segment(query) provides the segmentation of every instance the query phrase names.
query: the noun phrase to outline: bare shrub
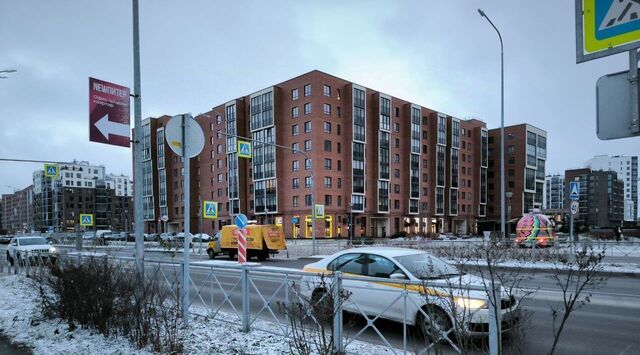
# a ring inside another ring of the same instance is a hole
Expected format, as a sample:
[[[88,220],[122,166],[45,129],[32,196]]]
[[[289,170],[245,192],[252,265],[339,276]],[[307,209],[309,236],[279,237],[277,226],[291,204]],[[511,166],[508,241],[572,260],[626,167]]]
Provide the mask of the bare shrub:
[[[572,259],[562,263],[555,263],[552,277],[556,285],[561,291],[563,300],[560,306],[550,306],[553,320],[553,343],[549,353],[550,355],[554,354],[558,343],[567,321],[570,317],[573,311],[581,308],[590,302],[591,291],[601,288],[606,284],[607,278],[602,276],[603,264],[602,264],[605,254],[605,250],[596,253],[590,245],[587,249],[586,245],[581,251],[576,252]]]
[[[96,330],[106,336],[124,336],[140,348],[150,346],[154,351],[176,353],[184,351],[179,327],[181,323],[179,305],[170,291],[161,286],[156,277],[140,280],[133,269],[124,265],[117,265],[104,258],[91,258],[77,262],[66,260],[60,260],[49,268],[49,272],[42,274],[35,279],[41,298],[41,308],[44,315],[51,318],[60,318],[69,324]]]
[[[334,296],[337,291],[332,279],[322,275],[309,287],[313,291],[310,297],[300,296],[297,300],[287,303],[278,301],[278,309],[287,316],[291,329],[291,339],[289,343],[290,351],[295,354],[307,355],[314,354],[336,354],[335,337],[333,324],[335,317],[342,317],[342,305],[348,300],[350,293],[341,287],[337,300]],[[295,282],[291,287],[295,289]],[[340,310],[337,314],[336,309]]]

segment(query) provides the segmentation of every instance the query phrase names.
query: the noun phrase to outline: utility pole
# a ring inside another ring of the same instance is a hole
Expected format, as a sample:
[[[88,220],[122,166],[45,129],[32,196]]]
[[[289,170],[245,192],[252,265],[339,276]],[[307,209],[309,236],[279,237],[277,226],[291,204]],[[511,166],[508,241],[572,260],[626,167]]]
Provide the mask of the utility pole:
[[[132,0],[133,22],[133,49],[134,71],[134,140],[133,144],[134,154],[134,193],[135,235],[136,249],[135,258],[136,270],[141,280],[143,279],[144,266],[143,262],[144,258],[143,223],[143,203],[142,192],[143,188],[142,153],[141,93],[140,72],[140,52],[139,29],[139,0]]]

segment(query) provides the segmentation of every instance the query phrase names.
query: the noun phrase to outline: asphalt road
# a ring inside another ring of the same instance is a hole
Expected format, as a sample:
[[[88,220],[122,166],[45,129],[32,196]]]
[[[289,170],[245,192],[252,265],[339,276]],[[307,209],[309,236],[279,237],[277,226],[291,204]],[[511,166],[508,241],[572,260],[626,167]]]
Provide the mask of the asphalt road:
[[[635,277],[609,277],[604,287],[592,292],[591,303],[575,311],[568,320],[558,346],[556,354],[640,354],[640,281]],[[539,272],[523,286],[536,291],[524,304],[524,309],[531,312],[531,317],[527,324],[523,341],[516,341],[513,336],[504,336],[503,346],[507,353],[540,354],[547,353],[551,347],[553,330],[551,307],[560,307],[562,300],[562,294],[549,273]],[[191,271],[191,297],[194,305],[213,312],[221,310],[232,315],[228,321],[236,321],[234,313],[241,311],[241,290],[238,273],[194,267]],[[279,274],[266,277],[256,278],[251,286],[250,305],[252,319],[256,317],[270,321],[283,318],[282,313],[278,312],[277,302],[296,296],[292,289],[287,296],[282,286],[284,277]],[[392,322],[380,320],[374,324],[394,347],[401,348],[403,339],[402,326]],[[283,259],[273,259],[263,262],[264,266],[300,269],[314,259],[304,258],[291,260]],[[367,324],[361,317],[349,316],[345,333],[353,335]],[[181,262],[182,254],[155,253],[147,252],[145,258],[153,260]],[[156,274],[159,278],[173,282],[180,274],[180,268],[164,265],[162,274]],[[377,333],[370,329],[360,335],[357,339],[379,344],[384,343]],[[132,256],[133,249],[111,250],[112,255]],[[410,339],[410,350],[421,347],[419,340]],[[192,261],[209,260],[206,255],[191,255]],[[149,273],[157,269],[150,260],[146,265]],[[263,308],[265,300],[269,302],[274,314]],[[444,352],[450,352],[451,348],[443,347]],[[291,275],[289,279],[296,280],[297,276]],[[222,290],[229,296],[227,301]],[[218,260],[229,260],[219,256]]]

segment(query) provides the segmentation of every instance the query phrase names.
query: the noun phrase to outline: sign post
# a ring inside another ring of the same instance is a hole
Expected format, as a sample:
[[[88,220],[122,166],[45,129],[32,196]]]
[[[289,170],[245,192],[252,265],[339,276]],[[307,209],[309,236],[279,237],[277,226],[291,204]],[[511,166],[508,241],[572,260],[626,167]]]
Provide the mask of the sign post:
[[[204,146],[204,134],[202,129],[189,113],[171,117],[165,128],[165,138],[172,151],[183,158],[184,164],[184,204],[185,208],[184,217],[184,234],[183,257],[182,299],[182,311],[185,324],[188,325],[189,303],[189,245],[191,240],[190,225],[190,158],[197,156],[202,150]]]
[[[630,137],[640,135],[640,117],[638,79],[638,48],[640,48],[640,4],[634,0],[576,0],[576,62],[579,63],[619,53],[629,52],[629,70],[625,80],[616,85],[617,81],[601,83],[605,79],[616,74],[608,75],[599,79],[597,85],[598,106],[597,125],[597,138],[604,140]]]
[[[235,236],[236,235],[238,243],[238,264],[242,265],[246,263],[247,257],[247,252],[246,248],[247,240],[246,241],[247,232],[246,228],[248,220],[245,214],[239,213],[235,218],[235,223],[237,227],[234,231]]]
[[[579,202],[575,200],[571,202],[570,209],[570,235],[569,239],[575,242],[578,242],[577,237],[574,238],[574,217],[577,213],[579,209]]]

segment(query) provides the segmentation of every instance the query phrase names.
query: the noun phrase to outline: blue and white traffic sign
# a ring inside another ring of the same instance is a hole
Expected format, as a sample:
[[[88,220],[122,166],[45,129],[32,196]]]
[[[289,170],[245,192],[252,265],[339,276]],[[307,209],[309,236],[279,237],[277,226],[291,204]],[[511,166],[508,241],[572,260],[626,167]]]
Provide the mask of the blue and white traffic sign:
[[[570,190],[569,196],[571,200],[579,200],[580,189],[580,185],[579,182],[575,181],[571,181],[570,184]]]
[[[252,147],[250,142],[238,140],[238,156],[242,158],[251,158],[252,156]]]
[[[247,216],[241,213],[235,217],[235,222],[236,226],[240,228],[244,228],[247,226],[248,220]]]
[[[44,172],[45,177],[59,178],[59,168],[58,164],[54,163],[45,163],[44,166]]]
[[[292,224],[298,224],[299,222],[299,217],[295,216],[297,217],[292,217]]]
[[[83,226],[93,226],[94,224],[94,218],[93,214],[80,214],[80,225]]]
[[[218,218],[218,206],[217,202],[211,201],[203,201],[203,218],[214,219]]]

